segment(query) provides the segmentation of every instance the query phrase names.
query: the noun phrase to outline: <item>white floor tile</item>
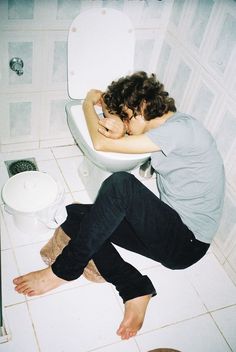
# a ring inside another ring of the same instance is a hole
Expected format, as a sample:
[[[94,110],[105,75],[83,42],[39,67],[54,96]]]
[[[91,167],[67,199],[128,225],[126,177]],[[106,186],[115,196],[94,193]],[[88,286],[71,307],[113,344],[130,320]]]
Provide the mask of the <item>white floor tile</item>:
[[[42,242],[44,243],[39,243],[20,247],[16,248],[15,252],[17,264],[21,276],[30,272],[42,269],[46,267],[46,265],[43,261],[40,255],[40,251],[46,242]],[[91,283],[82,276],[79,279],[69,282],[65,285],[63,285],[56,289],[45,294],[43,296],[49,295],[66,290],[76,287],[90,284]],[[27,297],[27,300],[38,299],[36,296],[31,298]]]
[[[46,161],[39,161],[38,164],[39,171],[45,172],[51,175],[60,185],[60,186],[64,188],[65,192],[68,192],[69,190],[65,181],[57,164],[55,160],[48,160]]]
[[[83,191],[73,192],[72,195],[75,202],[78,202],[82,204],[91,204],[93,203],[86,190],[81,190]]]
[[[74,157],[62,159],[57,159],[59,165],[62,173],[64,177],[65,178],[70,191],[73,192],[77,191],[84,190],[84,186],[79,176],[78,172],[79,166],[83,159],[82,155],[81,157]]]
[[[132,340],[124,341],[104,347],[95,350],[94,352],[138,352],[140,351],[134,339],[130,339]]]
[[[236,351],[236,336],[235,332],[236,326],[236,306],[232,306],[224,309],[222,309],[212,313],[212,316],[216,323],[218,327],[228,342],[230,346],[233,351]]]
[[[1,249],[3,250],[11,248],[10,238],[9,237],[7,229],[5,223],[2,213],[1,206],[0,208],[0,223],[1,239]]]
[[[68,205],[74,203],[74,200],[71,193],[65,193],[65,205]]]
[[[26,304],[22,303],[24,304],[19,304],[5,309],[6,320],[9,327],[11,336],[11,340],[7,342],[0,345],[0,352],[39,352],[39,350],[35,337],[32,325]]]
[[[64,146],[60,147],[52,148],[52,151],[55,157],[56,158],[58,159],[67,157],[80,156],[84,154],[82,152],[77,145],[72,145],[70,146]]]
[[[230,349],[209,315],[205,315],[187,321],[170,326],[136,337],[137,342],[141,352],[145,352],[157,348],[171,348],[176,349],[182,352],[230,352]]]
[[[70,351],[82,352],[120,341],[119,337],[116,335],[116,331],[122,318],[122,313],[109,285],[95,285],[92,291],[90,286],[86,286],[44,297],[40,299],[30,301],[29,305],[40,346],[42,352],[72,352]]]
[[[209,254],[203,258],[197,263],[193,266],[185,270],[185,272],[189,279],[195,287],[204,303],[209,311],[217,309],[231,305],[236,303],[236,286],[232,282],[218,261],[213,254]]]
[[[17,266],[12,250],[6,250],[1,252],[2,262],[2,299],[3,305],[4,307],[21,302],[25,302],[25,297],[21,295],[20,295],[15,291],[13,282],[12,281],[15,277],[19,276],[19,272]]]
[[[190,284],[181,271],[172,271],[161,266],[152,269],[144,270],[143,273],[147,275],[152,280],[153,284],[156,289],[157,295],[150,300],[144,324],[142,328],[141,333],[161,327],[200,315],[206,312],[206,310],[192,285]]]
[[[127,250],[116,245],[115,246],[116,248],[124,260],[126,261],[135,267],[139,270],[141,270],[154,267],[161,266],[161,264],[153,260],[138,254]]]

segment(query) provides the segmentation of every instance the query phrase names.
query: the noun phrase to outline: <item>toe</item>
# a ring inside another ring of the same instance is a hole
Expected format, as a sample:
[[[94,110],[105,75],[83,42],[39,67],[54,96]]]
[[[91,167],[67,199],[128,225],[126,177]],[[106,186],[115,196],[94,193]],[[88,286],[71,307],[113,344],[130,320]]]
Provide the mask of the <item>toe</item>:
[[[21,277],[18,277],[13,279],[13,283],[17,285],[18,284],[19,284],[23,281],[23,277],[19,276]]]
[[[23,284],[16,286],[15,289],[18,293],[23,294],[24,294],[24,293],[28,288],[28,286],[24,284]]]

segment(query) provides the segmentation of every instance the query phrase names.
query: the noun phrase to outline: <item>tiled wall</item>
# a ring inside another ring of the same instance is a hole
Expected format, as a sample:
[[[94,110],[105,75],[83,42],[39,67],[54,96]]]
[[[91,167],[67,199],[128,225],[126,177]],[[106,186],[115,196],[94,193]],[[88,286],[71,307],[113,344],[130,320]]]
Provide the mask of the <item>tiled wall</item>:
[[[64,106],[68,99],[67,88],[67,37],[69,26],[76,15],[90,8],[96,8],[111,7],[124,12],[129,16],[136,30],[136,46],[135,69],[154,70],[167,23],[168,14],[171,9],[172,0],[165,1],[145,0],[30,0],[0,0],[0,46],[1,50],[0,65],[0,145],[2,151],[21,150],[23,149],[73,144],[74,142],[67,126]],[[9,69],[9,60],[13,57],[20,57],[24,62],[24,74],[19,76]]]
[[[166,84],[167,88],[176,100],[179,110],[190,113],[202,121],[215,137],[220,151],[224,159],[227,181],[224,214],[220,227],[213,246],[215,253],[236,283],[236,64],[236,2],[232,0],[175,0],[165,38],[156,69],[158,75]]]

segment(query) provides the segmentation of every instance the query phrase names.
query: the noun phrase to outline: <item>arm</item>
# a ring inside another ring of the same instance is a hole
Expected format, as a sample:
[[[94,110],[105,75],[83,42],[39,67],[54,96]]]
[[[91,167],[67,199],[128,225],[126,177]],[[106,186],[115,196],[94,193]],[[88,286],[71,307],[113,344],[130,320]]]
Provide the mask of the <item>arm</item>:
[[[140,135],[124,136],[118,139],[114,139],[108,138],[99,132],[100,125],[99,124],[99,119],[93,106],[100,100],[101,96],[101,92],[93,90],[88,93],[86,98],[83,104],[83,109],[89,132],[93,143],[94,149],[100,151],[104,151],[124,153],[148,153],[160,150],[160,148],[156,145],[144,134]]]
[[[109,138],[116,139],[123,137],[126,134],[127,130],[127,124],[123,121],[121,119],[119,115],[109,113],[106,106],[104,102],[102,100],[101,104],[103,112],[105,118],[101,119],[99,119],[99,123],[100,127],[99,128],[99,132],[103,134],[104,136]]]

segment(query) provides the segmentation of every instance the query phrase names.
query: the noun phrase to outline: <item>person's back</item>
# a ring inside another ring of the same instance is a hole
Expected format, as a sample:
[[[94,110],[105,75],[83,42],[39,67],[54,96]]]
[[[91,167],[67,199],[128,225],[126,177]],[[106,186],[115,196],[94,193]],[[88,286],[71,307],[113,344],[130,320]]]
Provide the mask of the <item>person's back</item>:
[[[217,149],[215,141],[207,129],[197,120],[189,115],[177,112],[161,126],[155,129],[148,131],[147,134],[153,141],[161,147],[161,152],[156,152],[152,153],[152,165],[158,173],[157,182],[161,199],[177,211],[186,225],[192,230],[198,240],[208,243],[210,243],[218,227],[223,205],[224,193],[224,185],[225,179],[222,159]]]

